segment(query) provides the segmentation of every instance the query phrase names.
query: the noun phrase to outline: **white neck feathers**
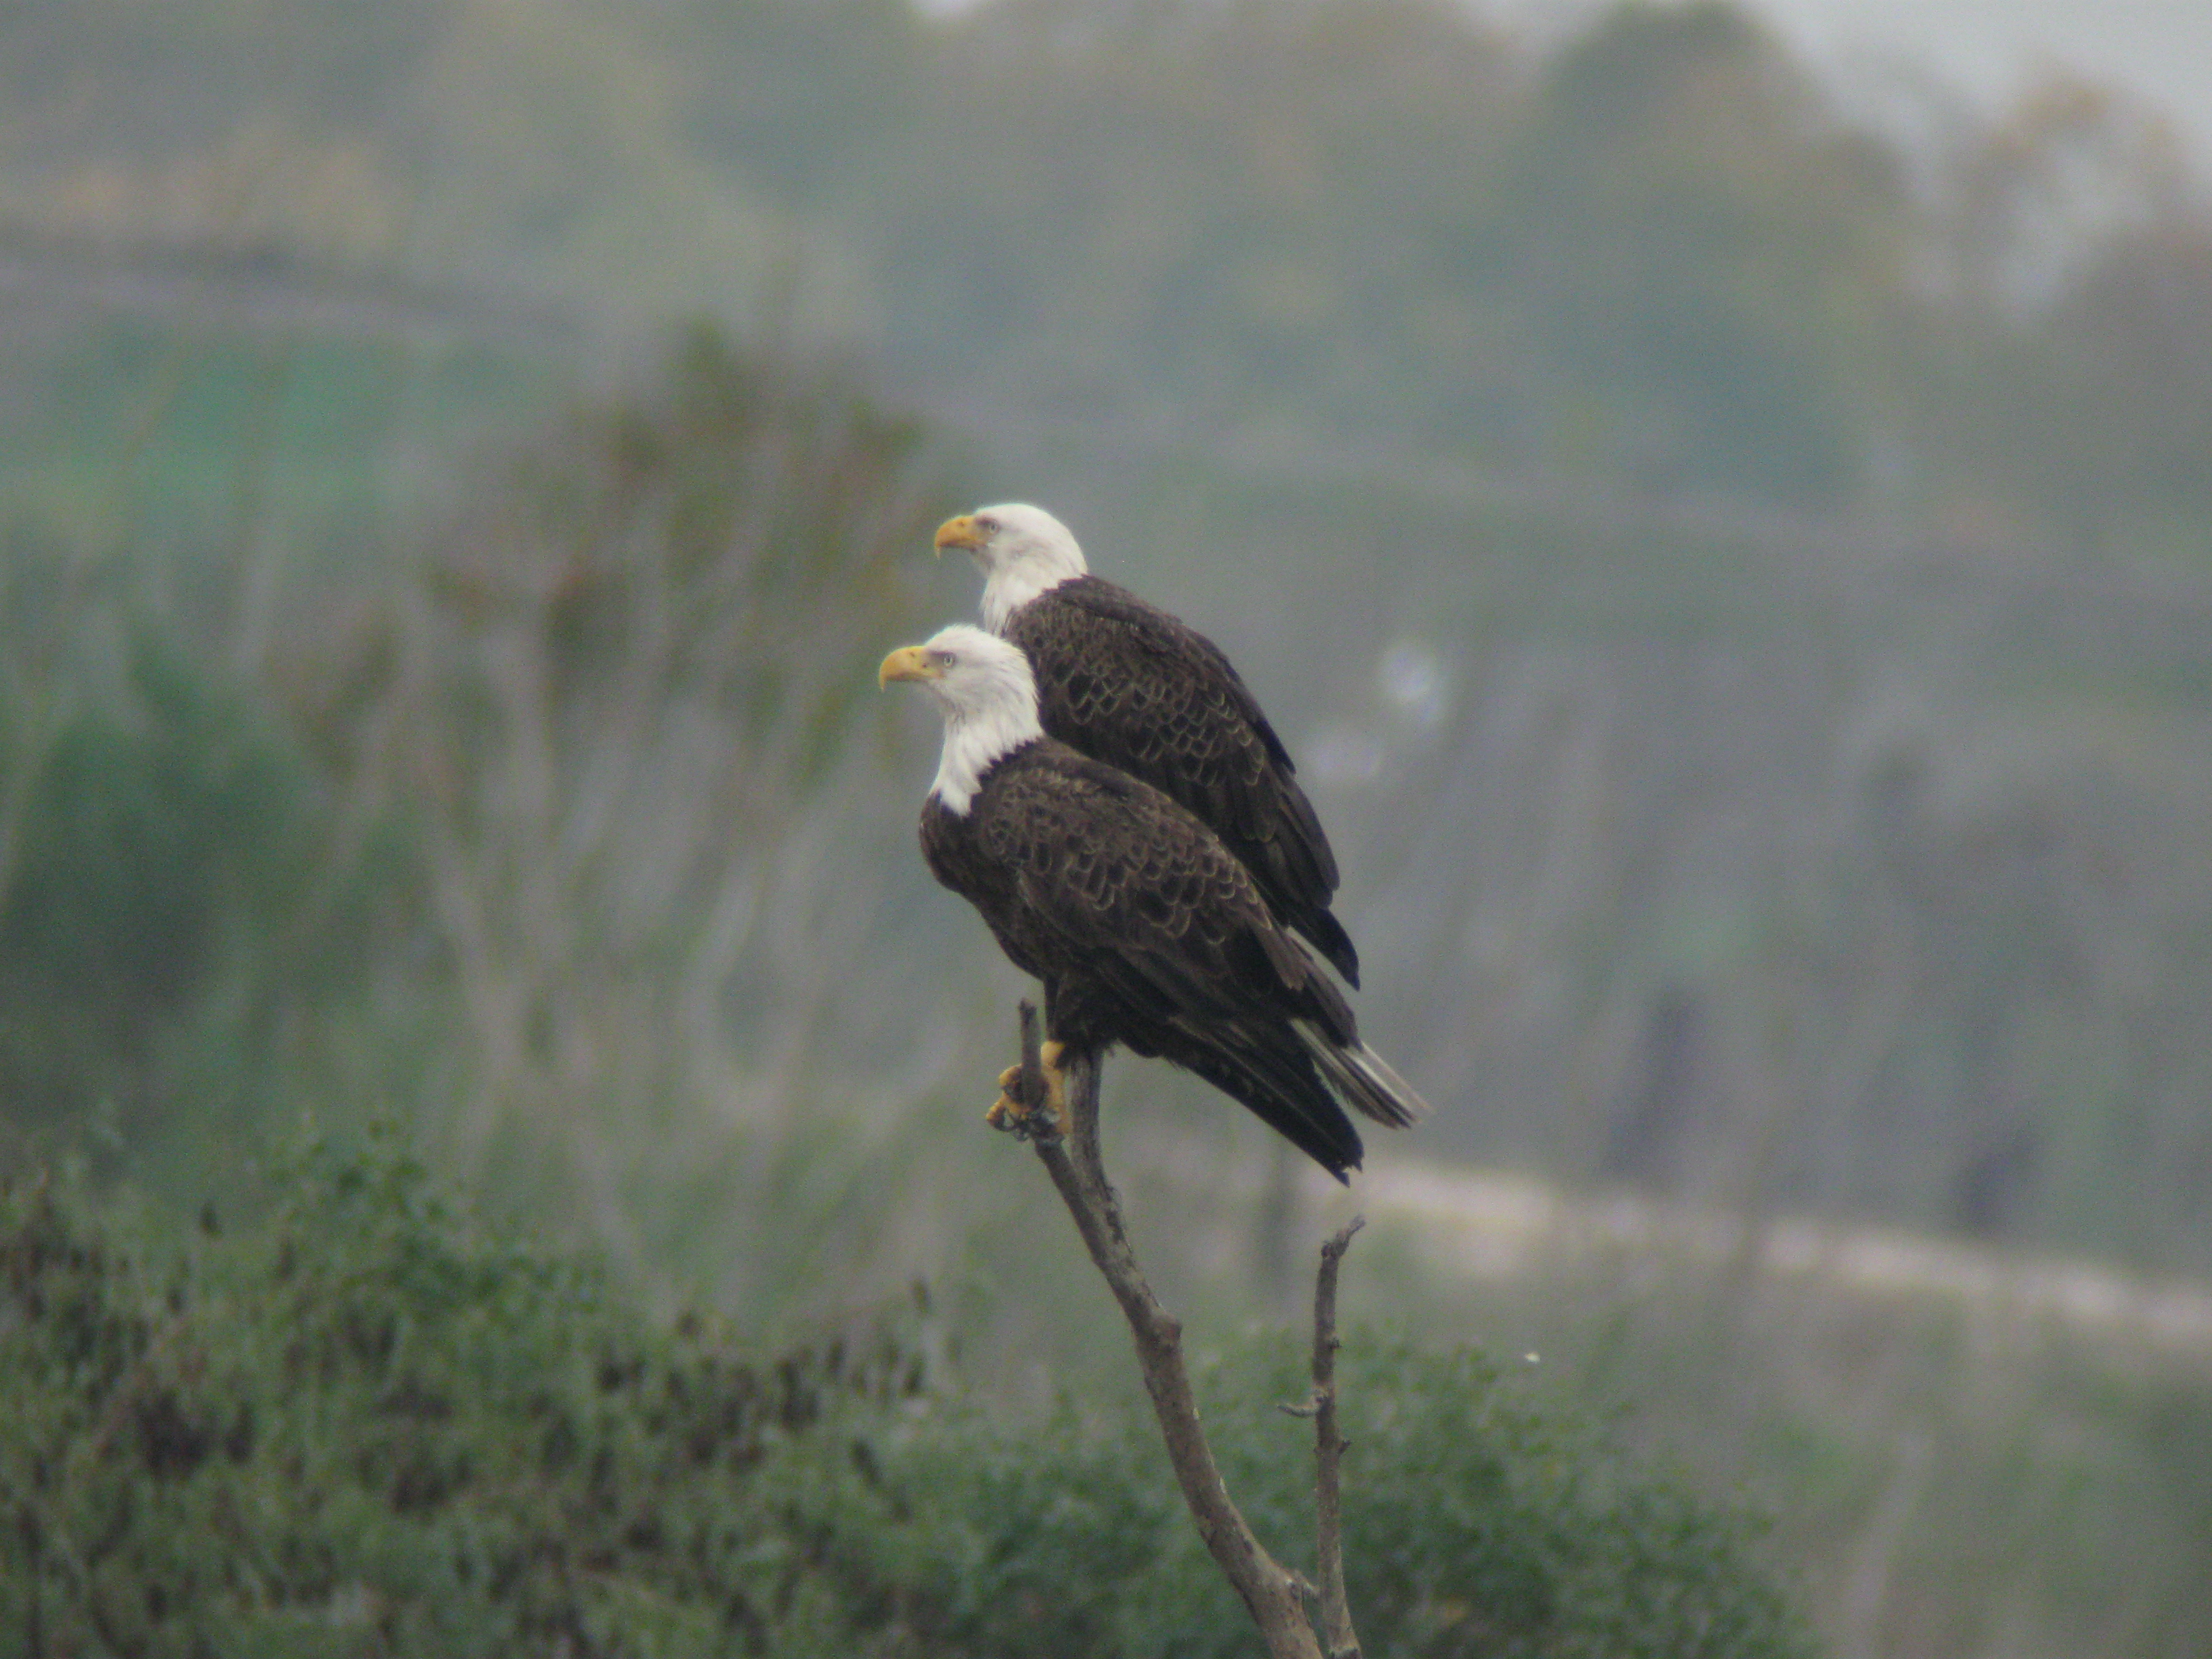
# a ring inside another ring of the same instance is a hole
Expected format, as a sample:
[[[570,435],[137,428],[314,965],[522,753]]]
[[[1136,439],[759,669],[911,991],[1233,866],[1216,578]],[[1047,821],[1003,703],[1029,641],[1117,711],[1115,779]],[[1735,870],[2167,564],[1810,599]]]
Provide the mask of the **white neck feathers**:
[[[972,711],[947,710],[941,760],[931,791],[955,817],[965,817],[983,776],[995,763],[1014,750],[1043,735],[1033,698],[1026,701],[996,702]]]
[[[945,720],[945,736],[940,763],[931,792],[956,816],[966,816],[983,775],[1003,757],[1042,736],[1034,675],[1029,659],[1014,646],[969,625],[956,624],[939,631],[924,648],[944,666],[927,684]]]

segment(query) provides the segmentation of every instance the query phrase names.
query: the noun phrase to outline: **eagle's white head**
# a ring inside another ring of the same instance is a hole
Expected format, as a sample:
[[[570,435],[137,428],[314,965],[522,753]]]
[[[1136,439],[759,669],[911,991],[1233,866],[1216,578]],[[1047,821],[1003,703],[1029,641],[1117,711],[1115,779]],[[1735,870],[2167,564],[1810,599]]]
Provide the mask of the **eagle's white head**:
[[[938,702],[945,724],[944,749],[932,792],[957,816],[964,816],[983,775],[998,759],[1042,735],[1034,678],[1028,659],[1019,648],[973,625],[956,624],[945,628],[924,643],[892,651],[879,668],[879,686],[902,680],[921,684]]]
[[[981,608],[986,626],[994,633],[1002,632],[1011,614],[1057,584],[1087,573],[1084,553],[1067,527],[1048,512],[1030,504],[1007,503],[982,508],[947,520],[936,532],[935,547],[940,554],[951,548],[968,551],[985,576]]]

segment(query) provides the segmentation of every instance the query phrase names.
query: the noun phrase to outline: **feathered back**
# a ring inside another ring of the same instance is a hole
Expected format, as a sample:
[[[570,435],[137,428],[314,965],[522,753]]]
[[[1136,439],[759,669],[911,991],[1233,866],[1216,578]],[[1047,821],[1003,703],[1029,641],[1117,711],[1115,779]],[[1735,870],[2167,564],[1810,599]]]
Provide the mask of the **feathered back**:
[[[1031,659],[1045,732],[1084,753],[1127,771],[1168,794],[1214,830],[1248,869],[1280,920],[1308,938],[1353,986],[1358,981],[1358,952],[1329,908],[1340,880],[1337,861],[1286,748],[1227,657],[1200,632],[1114,585],[1088,574],[1062,580],[1010,615],[1002,632]]]
[[[1361,1042],[1349,1004],[1301,945],[1281,928],[1249,872],[1204,824],[1159,790],[1047,737],[1012,751],[986,771],[964,816],[934,798],[924,808],[921,838],[937,879],[974,902],[1012,961],[1046,982],[1049,1035],[1081,1050],[1121,1042],[1139,1055],[1164,1058],[1212,1082],[1340,1178],[1363,1158],[1362,1140],[1343,1108],[1395,1127],[1410,1122],[1427,1109]]]

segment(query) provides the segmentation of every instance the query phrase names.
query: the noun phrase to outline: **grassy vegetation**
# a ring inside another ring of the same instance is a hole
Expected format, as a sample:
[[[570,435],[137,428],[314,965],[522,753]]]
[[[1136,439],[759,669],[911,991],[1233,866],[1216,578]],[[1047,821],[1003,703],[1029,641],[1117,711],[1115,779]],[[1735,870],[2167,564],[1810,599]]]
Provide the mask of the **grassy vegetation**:
[[[1525,1351],[1593,1407],[1623,1401],[1618,1426],[1632,1444],[1682,1458],[1706,1490],[1739,1492],[1777,1516],[1776,1547],[1799,1569],[1803,1597],[1838,1653],[1972,1654],[2004,1650],[2175,1659],[2205,1652],[2212,1626],[2197,1587],[2212,1570],[2211,1298],[2193,1285],[2130,1281],[2063,1259],[2021,1258],[1899,1236],[1790,1224],[1769,1233],[1747,1218],[1613,1198],[1600,1203],[1511,1181],[1474,1182],[1450,1203],[1419,1182],[1396,1187],[1386,1175],[1360,1202],[1370,1218],[1363,1310]]]
[[[1249,1628],[1187,1526],[1142,1407],[1025,1414],[960,1392],[926,1316],[912,1311],[796,1350],[762,1354],[696,1316],[653,1328],[590,1266],[484,1233],[445,1200],[393,1137],[349,1148],[319,1142],[270,1175],[273,1205],[253,1225],[227,1227],[210,1207],[192,1239],[126,1251],[65,1182],[15,1178],[0,1198],[0,1496],[14,1543],[0,1568],[0,1620],[11,1654],[522,1654],[1189,1655],[1247,1653]],[[1626,1461],[1589,1426],[1504,1381],[1480,1359],[1358,1339],[1345,1356],[1352,1593],[1376,1653],[1775,1659],[1810,1651],[1740,1521]],[[1298,1391],[1295,1342],[1260,1343],[1213,1369],[1206,1395],[1232,1483],[1280,1550],[1310,1534],[1304,1432],[1272,1407]]]

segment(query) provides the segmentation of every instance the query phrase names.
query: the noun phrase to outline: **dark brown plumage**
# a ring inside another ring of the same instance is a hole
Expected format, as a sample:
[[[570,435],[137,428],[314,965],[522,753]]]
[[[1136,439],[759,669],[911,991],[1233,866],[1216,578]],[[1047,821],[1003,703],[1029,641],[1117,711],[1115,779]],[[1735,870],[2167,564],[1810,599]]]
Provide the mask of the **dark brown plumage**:
[[[886,661],[884,678],[923,680],[947,708],[947,749],[920,826],[924,855],[935,878],[975,905],[1011,959],[1044,982],[1047,1035],[1076,1052],[1099,1052],[1116,1042],[1187,1068],[1233,1097],[1340,1179],[1361,1162],[1363,1147],[1344,1105],[1386,1125],[1405,1126],[1426,1111],[1419,1097],[1362,1042],[1345,996],[1277,920],[1247,868],[1200,820],[1143,781],[1080,754],[1038,730],[1030,673],[1017,649],[975,629],[954,628]]]
[[[1016,504],[988,508],[950,521],[938,532],[938,546],[969,550],[986,572],[985,623],[1027,654],[1036,674],[1042,722],[1048,735],[1159,788],[1209,826],[1248,869],[1279,920],[1309,939],[1353,987],[1358,984],[1358,951],[1330,908],[1340,879],[1337,862],[1314,808],[1297,780],[1292,758],[1236,669],[1212,641],[1175,617],[1085,570],[1081,551],[1064,526],[1042,509]]]
[[[1359,982],[1357,949],[1329,908],[1340,879],[1335,857],[1283,744],[1234,668],[1212,641],[1174,617],[1110,583],[1088,574],[1059,584],[1011,614],[1003,635],[1028,653],[1036,674],[1042,723],[1047,732],[1159,788],[1200,817],[1245,866],[1283,923],[1308,938],[1352,986]]]

